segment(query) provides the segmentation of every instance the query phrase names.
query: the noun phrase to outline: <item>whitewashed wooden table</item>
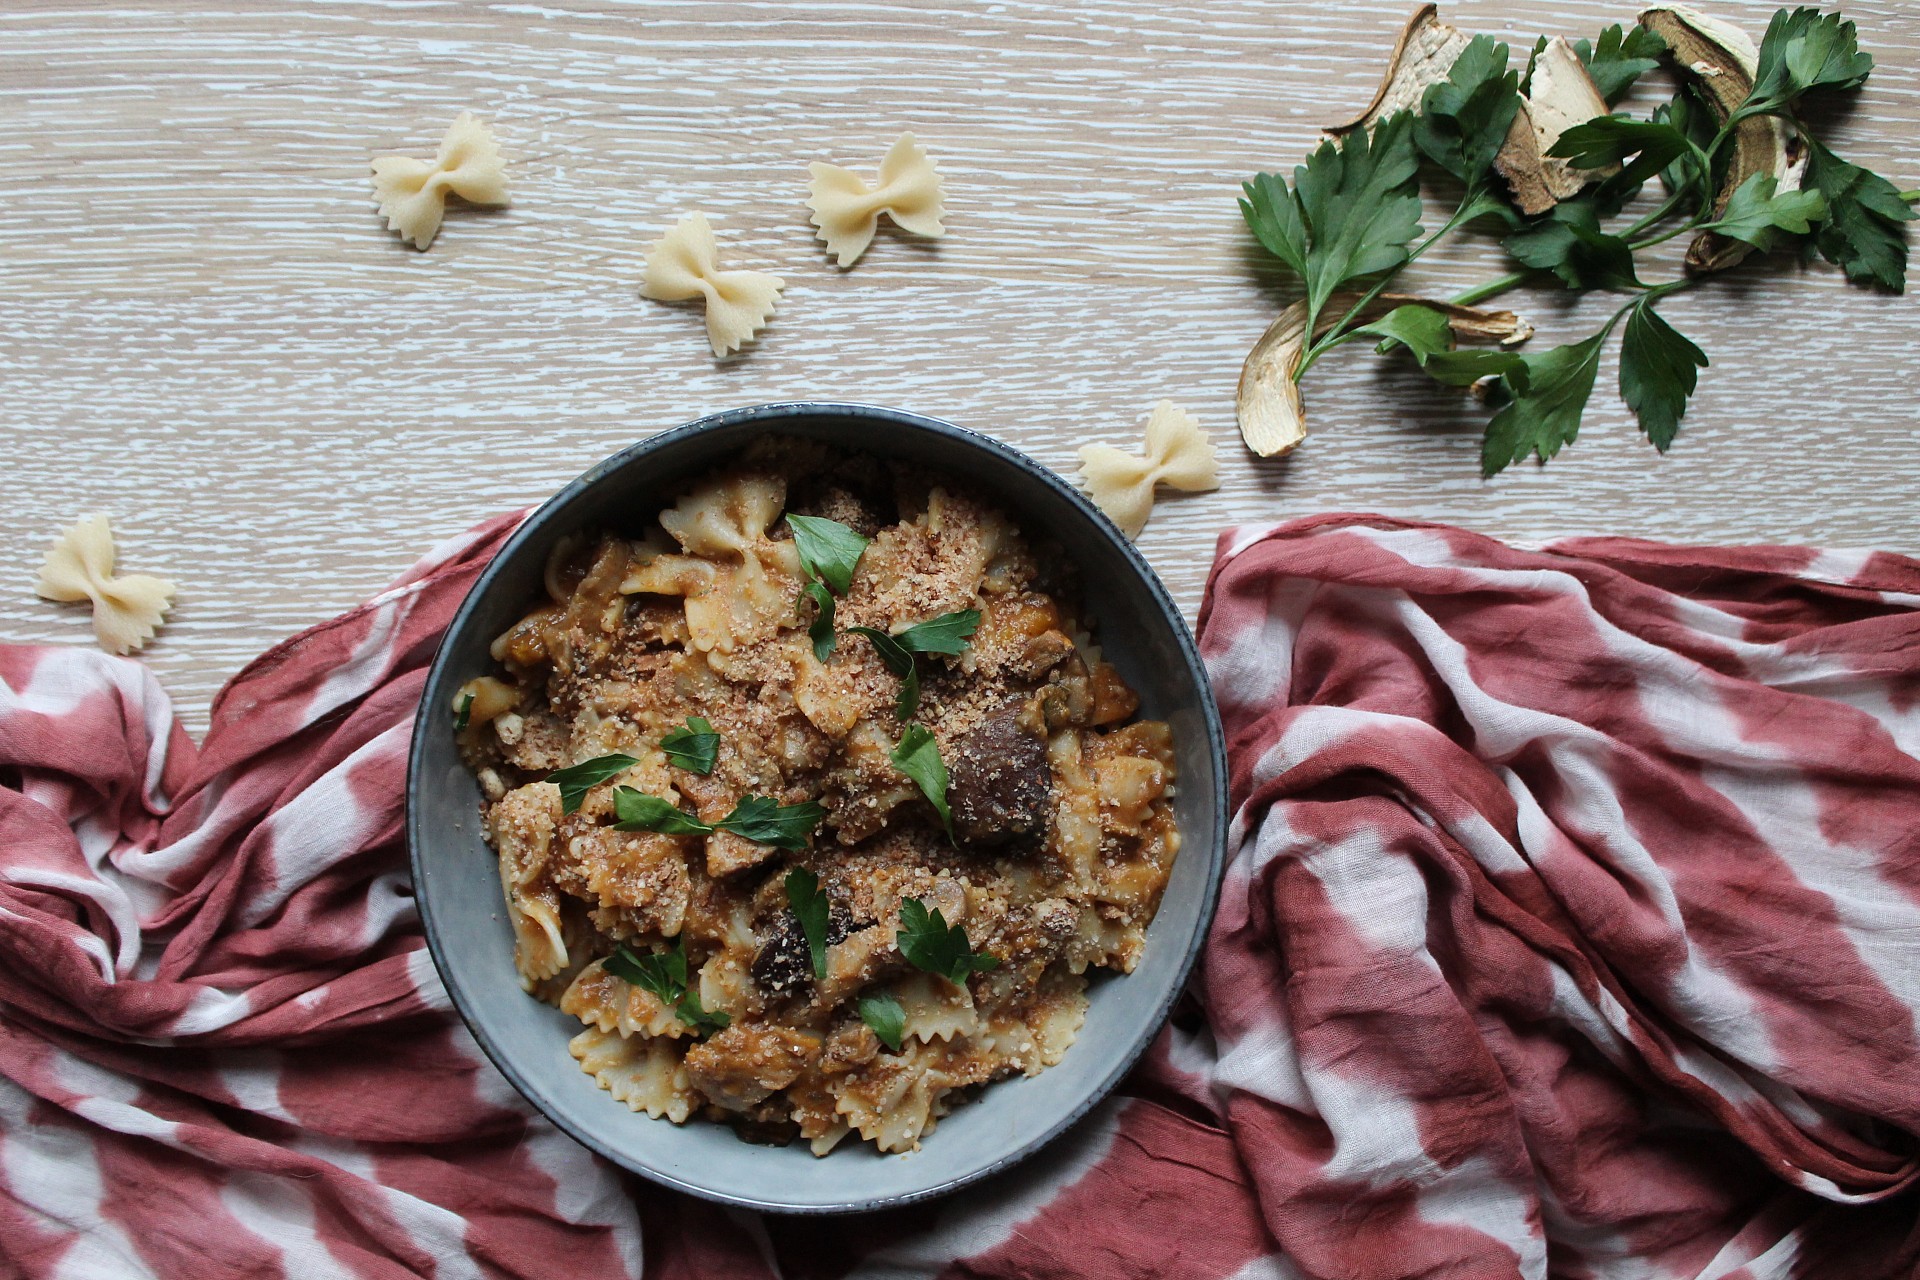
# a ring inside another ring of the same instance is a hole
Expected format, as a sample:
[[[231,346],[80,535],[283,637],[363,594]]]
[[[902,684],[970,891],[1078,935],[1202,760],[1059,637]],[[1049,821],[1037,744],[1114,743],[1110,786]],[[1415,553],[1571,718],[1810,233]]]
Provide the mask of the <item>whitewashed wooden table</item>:
[[[1226,463],[1220,492],[1162,504],[1141,544],[1191,611],[1221,526],[1341,508],[1441,519],[1522,541],[1590,533],[1920,549],[1914,304],[1849,288],[1831,267],[1751,266],[1664,308],[1713,358],[1672,455],[1656,456],[1604,382],[1577,445],[1551,465],[1478,478],[1479,412],[1436,393],[1418,374],[1352,347],[1317,366],[1308,391],[1314,434],[1291,459],[1260,463],[1238,446],[1231,401],[1241,360],[1284,296],[1242,229],[1234,198],[1244,176],[1297,162],[1322,126],[1365,105],[1410,3],[1274,0],[857,4],[692,2],[98,4],[11,0],[0,8],[0,457],[0,638],[87,644],[84,613],[34,599],[31,576],[55,528],[92,509],[115,517],[125,569],[172,575],[182,586],[173,619],[146,655],[197,731],[217,685],[261,648],[374,592],[427,547],[492,512],[538,501],[597,458],[650,433],[718,408],[783,398],[847,398],[906,406],[997,434],[1063,471],[1089,438],[1129,442],[1155,399],[1174,397],[1212,429]],[[936,246],[886,234],[849,274],[829,265],[806,220],[805,164],[823,158],[868,169],[903,128],[917,130],[947,175],[950,236]],[[780,316],[745,358],[711,360],[694,313],[637,298],[644,244],[685,210],[707,211],[734,263],[778,270],[789,282]],[[367,159],[388,150],[426,155],[460,108],[490,118],[508,156],[515,204],[503,213],[456,210],[428,254],[386,234],[369,201]],[[1920,185],[1920,4],[1866,0],[1846,5],[1881,67],[1837,137],[1842,152],[1910,187]],[[1469,30],[1590,35],[1634,8],[1584,0],[1464,0],[1444,15]],[[1425,277],[1451,292],[1504,270],[1489,248],[1443,250]],[[1587,331],[1543,292],[1519,299],[1548,344]],[[1773,5],[1722,0],[1714,8],[1759,33]]]

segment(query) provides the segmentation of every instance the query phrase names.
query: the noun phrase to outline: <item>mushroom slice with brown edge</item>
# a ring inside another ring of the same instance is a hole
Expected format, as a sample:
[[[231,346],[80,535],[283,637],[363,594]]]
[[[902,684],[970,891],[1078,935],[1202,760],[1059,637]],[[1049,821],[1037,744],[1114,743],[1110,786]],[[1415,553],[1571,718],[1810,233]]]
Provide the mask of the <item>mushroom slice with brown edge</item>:
[[[1287,453],[1306,437],[1303,405],[1296,377],[1307,347],[1305,302],[1290,303],[1256,343],[1243,366],[1237,397],[1238,422],[1247,447],[1261,457]],[[1455,337],[1516,346],[1531,336],[1532,326],[1511,311],[1492,311],[1385,292],[1366,305],[1358,319],[1367,324],[1400,306],[1413,304],[1430,307],[1445,314]],[[1335,295],[1323,309],[1316,337],[1332,330],[1359,296],[1351,293]]]
[[[1531,78],[1512,127],[1493,165],[1506,181],[1520,210],[1529,215],[1538,214],[1573,196],[1590,183],[1618,171],[1618,166],[1590,169],[1575,168],[1569,161],[1547,155],[1566,130],[1609,113],[1607,104],[1575,50],[1563,37],[1554,37],[1536,55]]]
[[[1689,75],[1722,123],[1749,97],[1757,70],[1758,50],[1740,28],[1682,4],[1655,4],[1640,12],[1639,22],[1665,39],[1677,65]],[[1776,180],[1776,192],[1801,190],[1808,156],[1797,134],[1778,116],[1753,116],[1736,126],[1733,156],[1713,207],[1714,218],[1722,216],[1734,191],[1754,174],[1771,174]],[[1693,239],[1684,261],[1695,272],[1715,272],[1735,265],[1751,253],[1752,246],[1714,231],[1703,231]]]
[[[1549,42],[1535,60],[1532,78],[1494,164],[1523,212],[1531,215],[1544,212],[1606,174],[1606,170],[1582,170],[1545,154],[1568,128],[1609,112],[1606,104],[1571,45],[1561,37]],[[1409,20],[1397,42],[1386,74],[1369,107],[1355,119],[1327,130],[1336,137],[1367,127],[1400,110],[1419,111],[1427,87],[1445,81],[1471,36],[1438,19],[1436,4],[1423,4]]]

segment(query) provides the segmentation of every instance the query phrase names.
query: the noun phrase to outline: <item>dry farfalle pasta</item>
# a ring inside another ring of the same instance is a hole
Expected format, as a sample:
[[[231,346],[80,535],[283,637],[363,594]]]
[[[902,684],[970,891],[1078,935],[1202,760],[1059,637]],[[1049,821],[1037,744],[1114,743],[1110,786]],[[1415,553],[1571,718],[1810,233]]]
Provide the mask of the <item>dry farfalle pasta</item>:
[[[424,251],[439,231],[448,193],[478,205],[505,205],[508,198],[503,162],[490,129],[470,112],[460,112],[442,139],[435,159],[431,162],[395,155],[376,157],[372,162],[372,182],[380,213],[387,217],[389,229]]]
[[[1080,450],[1081,474],[1090,498],[1129,536],[1137,535],[1150,517],[1156,485],[1191,492],[1209,491],[1220,487],[1214,449],[1198,422],[1169,400],[1163,400],[1154,408],[1145,425],[1146,456],[1138,457],[1106,445],[1086,445]]]
[[[176,587],[169,580],[143,575],[114,576],[115,548],[107,516],[96,515],[84,518],[63,532],[46,554],[35,589],[42,598],[62,602],[92,601],[95,631],[103,648],[122,655],[142,647],[162,620]]]
[[[647,248],[641,295],[658,301],[682,301],[704,296],[706,301],[706,326],[712,352],[719,357],[736,350],[763,327],[776,309],[783,282],[779,276],[750,270],[719,271],[713,231],[704,215],[696,212],[685,216],[678,225]]]
[[[858,175],[837,165],[815,162],[808,167],[811,175],[809,204],[818,235],[843,268],[852,266],[865,251],[875,236],[879,215],[886,212],[897,225],[913,234],[935,238],[942,236],[942,184],[934,163],[910,132],[900,136],[881,163],[877,186],[871,187]]]

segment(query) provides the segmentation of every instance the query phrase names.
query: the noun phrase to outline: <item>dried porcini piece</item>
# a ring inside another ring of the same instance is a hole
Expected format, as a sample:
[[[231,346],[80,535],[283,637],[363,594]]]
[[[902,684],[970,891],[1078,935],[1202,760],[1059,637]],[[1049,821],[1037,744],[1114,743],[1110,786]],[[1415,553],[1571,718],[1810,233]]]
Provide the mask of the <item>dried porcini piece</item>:
[[[1722,123],[1745,102],[1753,89],[1758,63],[1758,50],[1742,29],[1682,4],[1653,4],[1641,12],[1637,21],[1665,39],[1677,65],[1689,75]],[[1756,173],[1775,177],[1777,193],[1801,190],[1808,156],[1799,135],[1776,115],[1755,115],[1736,126],[1733,156],[1713,207],[1714,218],[1722,216],[1734,191]],[[1688,269],[1698,272],[1720,271],[1737,264],[1753,250],[1751,244],[1705,230],[1694,238],[1685,257]]]
[[[1530,215],[1545,212],[1612,170],[1583,170],[1545,154],[1568,128],[1608,113],[1607,104],[1571,45],[1563,38],[1554,38],[1535,59],[1532,78],[1494,165],[1507,183],[1520,210]],[[1369,107],[1353,120],[1327,130],[1335,137],[1369,127],[1399,110],[1419,111],[1427,88],[1445,80],[1472,37],[1439,19],[1436,4],[1423,4],[1409,20],[1395,46],[1386,74]]]
[[[1547,154],[1568,129],[1609,113],[1607,103],[1571,44],[1563,37],[1554,37],[1535,56],[1531,78],[1507,138],[1493,165],[1506,181],[1520,210],[1529,215],[1541,213],[1574,195],[1590,183],[1617,171],[1617,166],[1585,170]]]
[[[1289,452],[1307,436],[1303,404],[1296,377],[1308,344],[1305,301],[1298,301],[1286,307],[1254,346],[1244,364],[1237,395],[1238,423],[1249,450],[1261,456],[1275,456]],[[1419,305],[1443,312],[1455,337],[1515,346],[1531,336],[1533,327],[1512,311],[1494,311],[1385,292],[1367,304],[1358,319],[1368,324],[1402,305]],[[1357,300],[1357,295],[1335,295],[1321,314],[1315,338],[1333,330]]]

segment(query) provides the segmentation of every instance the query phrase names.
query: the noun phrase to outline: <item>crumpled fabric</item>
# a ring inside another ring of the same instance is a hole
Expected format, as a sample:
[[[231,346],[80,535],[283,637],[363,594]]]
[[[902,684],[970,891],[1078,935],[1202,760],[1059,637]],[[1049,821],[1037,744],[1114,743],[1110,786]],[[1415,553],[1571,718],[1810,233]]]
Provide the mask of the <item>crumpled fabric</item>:
[[[536,1115],[490,1067],[449,1007],[419,933],[400,832],[406,745],[428,662],[460,599],[519,518],[511,515],[440,548],[374,601],[274,648],[225,688],[197,748],[144,667],[87,649],[0,646],[0,1273],[28,1276],[431,1276],[894,1277],[1910,1277],[1920,1256],[1915,1134],[1920,1132],[1920,565],[1898,557],[1781,549],[1701,550],[1592,539],[1527,552],[1445,527],[1340,516],[1224,535],[1200,631],[1230,737],[1233,827],[1223,902],[1186,1003],[1122,1090],[1047,1151],[1008,1174],[933,1204],[847,1219],[760,1218],[659,1189],[588,1154]]]

